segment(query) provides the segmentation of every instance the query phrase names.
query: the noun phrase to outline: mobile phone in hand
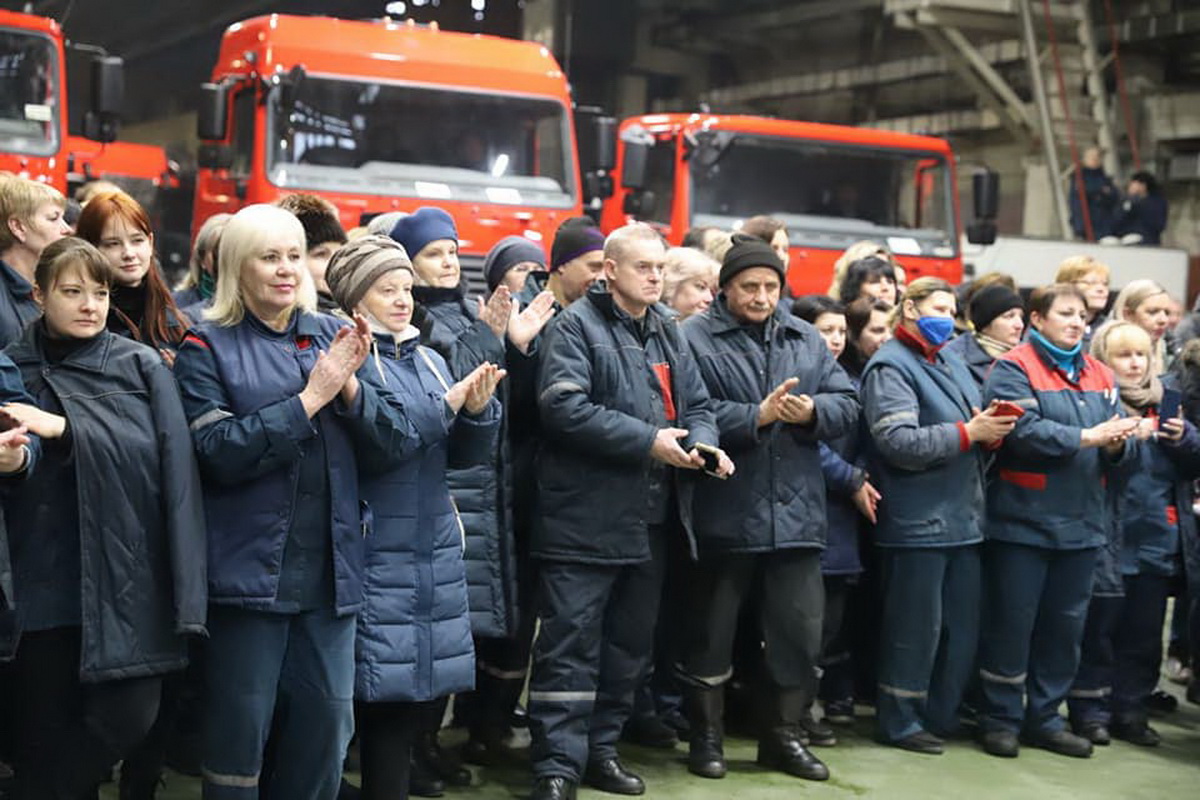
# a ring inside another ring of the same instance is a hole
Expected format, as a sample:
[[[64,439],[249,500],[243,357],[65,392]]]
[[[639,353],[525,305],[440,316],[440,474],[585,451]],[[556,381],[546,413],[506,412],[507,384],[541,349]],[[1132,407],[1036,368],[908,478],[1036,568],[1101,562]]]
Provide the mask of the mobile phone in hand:
[[[694,446],[702,458],[704,462],[702,469],[706,474],[724,480],[726,476],[719,474],[720,461],[718,449],[707,444],[699,443]]]
[[[998,401],[994,407],[994,416],[1011,416],[1020,417],[1025,413],[1025,409],[1021,406],[1011,401]]]
[[[1181,394],[1178,390],[1165,388],[1159,406],[1159,420],[1160,426],[1163,421],[1179,418],[1181,413],[1181,403],[1182,399]]]

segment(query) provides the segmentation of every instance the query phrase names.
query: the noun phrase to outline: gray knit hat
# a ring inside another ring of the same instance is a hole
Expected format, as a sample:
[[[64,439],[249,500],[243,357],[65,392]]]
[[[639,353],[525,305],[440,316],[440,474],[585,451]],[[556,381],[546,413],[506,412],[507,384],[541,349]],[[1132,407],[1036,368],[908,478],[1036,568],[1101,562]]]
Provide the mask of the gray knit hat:
[[[351,314],[373,284],[381,275],[396,269],[405,269],[413,273],[411,261],[403,246],[388,236],[378,235],[367,235],[353,240],[342,246],[333,254],[327,266],[326,279],[332,295],[344,311]]]

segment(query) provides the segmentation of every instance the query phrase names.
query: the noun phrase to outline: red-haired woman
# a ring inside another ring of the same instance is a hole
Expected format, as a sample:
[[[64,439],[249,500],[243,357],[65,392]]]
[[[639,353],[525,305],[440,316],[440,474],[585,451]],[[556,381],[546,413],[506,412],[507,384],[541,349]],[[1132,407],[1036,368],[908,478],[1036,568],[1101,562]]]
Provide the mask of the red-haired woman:
[[[154,250],[154,236],[146,210],[134,199],[123,191],[101,193],[91,199],[80,214],[75,234],[96,246],[106,258],[112,271],[113,281],[112,301],[107,323],[108,330],[157,348],[168,363],[173,363],[174,353],[190,324],[176,305],[157,265]]]

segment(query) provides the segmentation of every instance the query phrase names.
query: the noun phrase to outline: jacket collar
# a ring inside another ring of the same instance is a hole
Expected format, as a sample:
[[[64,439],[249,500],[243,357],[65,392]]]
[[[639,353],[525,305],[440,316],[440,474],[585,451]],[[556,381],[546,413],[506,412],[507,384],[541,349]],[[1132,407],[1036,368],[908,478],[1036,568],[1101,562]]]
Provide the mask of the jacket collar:
[[[73,352],[62,361],[60,365],[94,373],[104,373],[113,344],[118,336],[105,329],[92,339],[90,343]],[[6,352],[16,365],[41,365],[46,362],[41,345],[41,338],[43,334],[43,323],[40,321],[27,326],[22,335]]]
[[[898,325],[895,329],[895,338],[906,347],[920,356],[927,362],[932,364],[937,363],[939,353],[944,344],[936,346],[930,344],[920,336],[910,332],[902,325]]]
[[[0,277],[12,295],[26,300],[32,296],[32,285],[12,267],[0,258]]]
[[[597,280],[589,289],[585,297],[590,302],[607,318],[614,321],[633,322],[633,318],[616,304],[604,280]],[[647,308],[646,315],[647,330],[652,331],[662,327],[663,322],[671,318],[669,311],[661,302]]]
[[[746,323],[738,319],[728,308],[724,293],[719,293],[705,313],[710,321],[710,326],[714,334],[719,335],[749,327]],[[807,335],[806,325],[786,309],[782,299],[768,320],[768,335],[780,329],[803,337]]]

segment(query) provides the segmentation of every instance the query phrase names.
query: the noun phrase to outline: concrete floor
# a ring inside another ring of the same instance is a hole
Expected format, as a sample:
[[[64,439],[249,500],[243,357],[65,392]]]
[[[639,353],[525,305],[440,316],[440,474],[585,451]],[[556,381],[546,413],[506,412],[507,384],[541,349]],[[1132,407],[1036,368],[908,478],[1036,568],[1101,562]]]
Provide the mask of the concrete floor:
[[[730,774],[722,781],[705,780],[688,775],[682,760],[687,749],[681,745],[674,754],[630,746],[622,749],[626,764],[645,778],[649,796],[693,800],[791,800],[798,796],[830,798],[886,798],[890,800],[945,798],[976,800],[1164,800],[1200,796],[1200,706],[1182,704],[1177,712],[1152,723],[1164,738],[1160,748],[1145,749],[1119,742],[1097,751],[1087,762],[1026,748],[1016,761],[986,756],[970,741],[953,742],[941,757],[920,756],[877,745],[870,740],[872,720],[860,718],[852,729],[844,729],[840,745],[817,751],[830,767],[833,778],[825,784],[810,783],[760,769],[754,765],[755,747],[750,740],[734,739],[726,743]],[[522,769],[496,770],[475,768],[476,785],[447,793],[447,798],[498,799],[525,798],[530,780]],[[201,797],[197,780],[170,774],[158,800],[190,800]],[[579,797],[594,800],[612,796],[584,789]],[[445,743],[461,741],[461,731],[445,731]],[[104,800],[115,800],[115,788],[104,787]]]

